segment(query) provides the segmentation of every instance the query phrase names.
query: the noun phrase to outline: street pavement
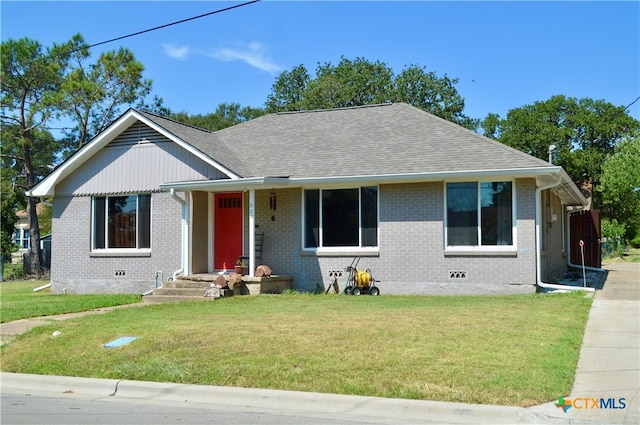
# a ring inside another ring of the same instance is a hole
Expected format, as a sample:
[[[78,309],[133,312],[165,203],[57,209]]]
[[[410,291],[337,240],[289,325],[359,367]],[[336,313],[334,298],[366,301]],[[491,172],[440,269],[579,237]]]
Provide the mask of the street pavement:
[[[573,389],[569,395],[558,394],[559,399],[542,405],[529,408],[397,399],[285,391],[118,380],[81,378],[4,373],[0,373],[0,386],[3,398],[22,394],[31,397],[62,397],[101,400],[122,400],[180,406],[180,408],[210,409],[214,406],[255,411],[287,412],[297,418],[311,417],[325,418],[327,424],[347,423],[351,417],[356,422],[372,418],[369,423],[397,423],[415,424],[430,423],[455,424],[640,424],[640,263],[614,263],[607,266],[608,274],[604,287],[595,293],[580,353]],[[63,320],[69,315],[25,320],[0,325],[0,334],[3,341],[9,341],[15,335],[52,320]],[[30,423],[11,419],[20,417],[19,408],[16,416],[6,417],[3,399],[2,423]],[[91,314],[109,311],[112,309],[101,309]],[[556,406],[564,403],[564,409]]]

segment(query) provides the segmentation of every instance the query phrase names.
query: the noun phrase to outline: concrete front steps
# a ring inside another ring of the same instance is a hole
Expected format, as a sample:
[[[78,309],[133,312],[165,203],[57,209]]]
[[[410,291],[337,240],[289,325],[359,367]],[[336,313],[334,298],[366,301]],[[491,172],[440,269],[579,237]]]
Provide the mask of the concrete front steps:
[[[191,301],[214,301],[215,297],[205,297],[203,292],[217,279],[217,274],[207,275],[181,276],[176,279],[177,280],[165,282],[163,287],[155,289],[151,295],[146,295],[142,297],[142,301],[146,303],[165,303]],[[221,289],[220,292],[221,297],[233,296],[234,292],[230,289]]]
[[[192,301],[212,301],[216,298],[210,297],[204,297],[204,291],[217,279],[218,273],[212,274],[201,274],[185,276],[180,276],[174,281],[165,282],[164,287],[155,289],[151,295],[146,295],[142,297],[143,302],[148,303],[162,303]],[[220,290],[221,297],[226,297],[238,295],[277,294],[292,289],[292,276],[286,276],[274,275],[269,277],[255,277],[243,276],[241,285],[237,285],[232,289],[224,289]],[[228,279],[229,275],[224,273],[225,279]]]

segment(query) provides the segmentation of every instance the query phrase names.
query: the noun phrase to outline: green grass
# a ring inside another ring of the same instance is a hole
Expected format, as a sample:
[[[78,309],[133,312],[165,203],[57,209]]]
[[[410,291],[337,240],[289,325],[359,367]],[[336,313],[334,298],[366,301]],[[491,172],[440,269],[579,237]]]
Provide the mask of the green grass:
[[[26,318],[76,312],[111,306],[141,302],[141,296],[136,294],[114,295],[110,294],[92,295],[52,295],[48,289],[33,293],[33,289],[47,284],[43,281],[8,281],[0,283],[0,322],[3,323]]]
[[[149,306],[115,310],[105,314],[84,317],[35,328],[2,347],[2,370],[14,372],[276,389],[458,402],[529,406],[550,401],[571,391],[581,342],[592,300],[579,293],[482,297],[354,296],[297,294],[235,297],[213,301]],[[122,336],[136,336],[137,340],[120,348],[105,349],[103,344]]]
[[[610,263],[621,262],[640,262],[640,248],[630,248],[625,250],[622,257],[620,257],[616,254],[614,254],[609,257],[603,259],[604,264]]]

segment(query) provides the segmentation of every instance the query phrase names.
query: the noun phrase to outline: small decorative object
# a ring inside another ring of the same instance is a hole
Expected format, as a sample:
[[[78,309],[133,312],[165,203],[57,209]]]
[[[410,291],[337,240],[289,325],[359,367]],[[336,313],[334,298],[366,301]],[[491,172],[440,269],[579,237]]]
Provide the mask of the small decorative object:
[[[255,275],[257,277],[270,277],[271,275],[271,269],[266,265],[260,265],[256,268]]]
[[[240,258],[236,261],[235,267],[235,271],[237,274],[244,275],[246,274],[247,266],[245,262]]]
[[[205,290],[203,294],[204,298],[205,297],[219,298],[221,296],[220,291],[220,287],[216,286],[215,283],[211,283],[211,285],[207,288]]]

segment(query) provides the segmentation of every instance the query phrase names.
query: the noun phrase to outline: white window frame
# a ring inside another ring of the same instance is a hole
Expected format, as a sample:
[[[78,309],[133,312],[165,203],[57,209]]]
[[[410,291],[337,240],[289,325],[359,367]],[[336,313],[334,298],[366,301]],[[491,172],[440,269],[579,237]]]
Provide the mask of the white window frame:
[[[153,198],[150,193],[144,192],[138,193],[113,194],[99,195],[95,195],[91,197],[91,228],[90,253],[105,253],[114,254],[121,253],[125,254],[140,253],[147,254],[151,252],[153,222],[152,224]],[[149,227],[150,239],[148,248],[108,248],[108,212],[109,198],[120,197],[136,196],[136,245],[138,244],[140,231],[138,226],[140,222],[138,218],[140,213],[139,209],[140,205],[139,198],[142,195],[149,195]],[[96,209],[95,204],[96,198],[105,198],[105,226],[104,230],[105,234],[105,248],[95,248],[96,240],[95,227],[95,222],[96,218],[95,213]]]
[[[341,254],[358,253],[362,254],[371,253],[378,253],[380,244],[380,186],[375,184],[368,185],[344,185],[325,187],[310,187],[302,188],[301,195],[301,207],[302,211],[301,230],[301,248],[303,252],[310,253],[320,253]],[[359,223],[358,235],[359,241],[359,246],[322,247],[323,241],[322,204],[322,191],[327,190],[358,189],[358,210],[360,224],[362,219],[362,204],[361,189],[364,187],[376,187],[376,207],[377,221],[376,225],[377,239],[377,246],[362,247],[362,227]],[[319,247],[305,247],[306,217],[306,203],[305,192],[309,190],[319,190]]]
[[[488,178],[473,180],[466,179],[456,180],[447,180],[443,182],[444,203],[443,208],[443,240],[445,252],[454,252],[458,251],[469,252],[513,252],[517,251],[517,188],[515,179]],[[512,245],[482,245],[481,194],[481,183],[486,183],[489,182],[511,182],[512,192]],[[478,215],[478,223],[477,227],[478,245],[448,245],[448,213],[447,208],[448,196],[447,183],[476,183],[478,191],[478,203],[477,207]]]

